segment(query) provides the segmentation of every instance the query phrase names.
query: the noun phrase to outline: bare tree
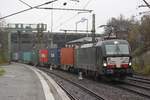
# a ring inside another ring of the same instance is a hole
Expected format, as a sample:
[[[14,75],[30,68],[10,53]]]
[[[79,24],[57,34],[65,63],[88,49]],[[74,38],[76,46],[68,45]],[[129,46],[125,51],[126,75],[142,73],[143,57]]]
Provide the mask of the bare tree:
[[[0,20],[0,62],[2,62],[7,61],[7,57],[8,45],[8,33],[3,29],[6,23],[5,24],[5,20]],[[0,16],[1,16],[1,15],[0,14]]]

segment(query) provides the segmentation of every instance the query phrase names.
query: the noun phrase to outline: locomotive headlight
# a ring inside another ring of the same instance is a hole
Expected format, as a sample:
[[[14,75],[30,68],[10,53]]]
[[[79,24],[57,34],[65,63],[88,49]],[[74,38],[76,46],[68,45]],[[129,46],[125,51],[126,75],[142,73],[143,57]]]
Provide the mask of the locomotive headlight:
[[[103,66],[106,67],[108,65],[105,63],[103,63]]]
[[[129,62],[129,66],[133,65],[131,64],[133,63]]]

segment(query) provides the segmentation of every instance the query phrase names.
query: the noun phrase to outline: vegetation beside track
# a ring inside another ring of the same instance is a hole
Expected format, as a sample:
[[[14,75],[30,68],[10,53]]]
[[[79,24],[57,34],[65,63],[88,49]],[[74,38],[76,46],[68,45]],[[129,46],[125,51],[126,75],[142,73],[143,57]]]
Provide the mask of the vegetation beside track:
[[[143,75],[150,75],[150,51],[148,51],[140,55],[133,58],[133,68],[135,72]]]
[[[149,76],[150,74],[150,65],[147,65],[142,67],[138,65],[134,64],[133,67],[134,72],[138,74]]]
[[[0,76],[2,76],[5,72],[5,71],[1,66],[0,68]]]
[[[8,63],[8,59],[4,54],[0,53],[0,64],[4,64]]]

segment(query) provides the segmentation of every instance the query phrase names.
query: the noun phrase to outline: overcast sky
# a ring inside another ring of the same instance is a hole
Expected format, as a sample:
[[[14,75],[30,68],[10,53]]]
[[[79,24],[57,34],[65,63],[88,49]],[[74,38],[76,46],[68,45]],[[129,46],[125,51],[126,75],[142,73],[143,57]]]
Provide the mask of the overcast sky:
[[[88,19],[88,29],[91,29],[92,24],[92,14],[95,13],[96,15],[96,28],[97,32],[101,32],[101,30],[97,28],[99,26],[107,23],[107,21],[113,17],[117,17],[121,14],[122,14],[127,18],[128,18],[134,15],[135,17],[141,11],[146,11],[149,9],[143,8],[138,9],[138,6],[145,3],[141,0],[78,0],[81,2],[76,2],[72,0],[59,0],[54,3],[53,2],[53,7],[60,8],[68,8],[81,9],[85,8],[86,9],[90,9],[94,11],[91,13],[83,13],[77,14],[77,12],[73,11],[58,11],[54,10],[53,13],[53,31],[59,31],[60,29],[64,29],[75,30],[75,23],[84,17],[84,18]],[[10,17],[5,19],[7,23],[29,23],[33,24],[42,23],[48,24],[48,30],[51,30],[51,10],[40,10],[34,9],[29,11]],[[18,0],[1,0],[0,3],[0,10],[1,16],[5,16],[12,13],[29,8]],[[38,5],[46,2],[51,0],[21,0],[32,6]],[[86,21],[82,23],[79,23],[78,25],[78,29],[86,30]],[[42,7],[52,7],[52,5],[50,4],[48,5]],[[62,5],[64,4],[65,1],[67,4],[66,6]]]

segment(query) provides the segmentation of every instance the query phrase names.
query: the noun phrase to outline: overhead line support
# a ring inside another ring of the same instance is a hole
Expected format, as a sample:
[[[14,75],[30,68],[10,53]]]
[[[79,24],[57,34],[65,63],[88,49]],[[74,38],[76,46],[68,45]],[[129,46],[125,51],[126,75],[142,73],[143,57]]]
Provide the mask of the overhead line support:
[[[56,1],[59,1],[57,0],[52,0],[54,1],[50,1],[36,6],[32,7],[29,8],[15,13],[5,16],[0,18],[0,20],[3,19],[7,18],[8,17],[12,17],[10,16],[16,15],[20,13],[22,13],[26,11],[33,10],[31,9],[37,8],[41,6],[46,5],[52,3]]]

